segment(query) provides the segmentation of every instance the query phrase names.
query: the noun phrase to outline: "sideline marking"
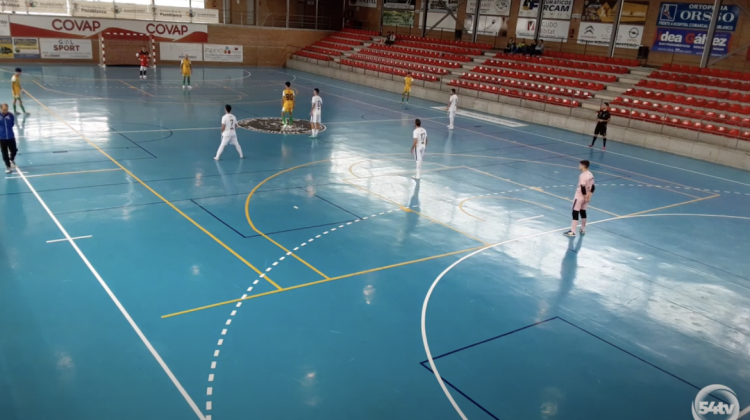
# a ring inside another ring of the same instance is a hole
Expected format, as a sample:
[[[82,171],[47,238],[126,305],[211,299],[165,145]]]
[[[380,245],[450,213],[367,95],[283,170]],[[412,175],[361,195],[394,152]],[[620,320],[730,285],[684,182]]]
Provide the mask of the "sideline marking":
[[[509,127],[524,127],[528,125],[526,124],[520,123],[492,116],[487,116],[473,112],[463,110],[459,108],[455,113],[460,116],[497,124]],[[430,107],[436,110],[447,112],[447,110],[445,106]]]
[[[69,242],[79,256],[117,307],[144,344],[152,355],[193,410],[200,420],[206,420],[203,414],[158,353],[140,329],[124,307],[75,242],[51,211],[25,176],[21,172],[21,176],[27,186],[64,236],[65,240]]]
[[[78,171],[58,173],[41,174],[33,175],[27,175],[26,178],[30,178],[50,176],[68,175],[77,174],[88,173],[103,172],[114,171],[118,171],[123,170],[120,168],[109,168],[111,169],[90,170]],[[23,178],[20,176],[16,176],[12,177],[7,177],[4,179],[18,179]]]
[[[485,222],[485,219],[481,219],[468,213],[463,207],[464,203],[474,200],[483,199],[513,200],[524,202],[540,206],[551,210],[555,209],[552,207],[528,200],[521,199],[509,197],[489,196],[485,195],[481,196],[468,198],[464,200],[459,203],[459,209],[465,214],[480,221]],[[523,220],[529,220],[528,219],[520,219]],[[538,217],[544,217],[542,216],[535,216]]]
[[[153,97],[155,96],[138,88],[128,83],[127,83],[120,79],[117,80],[129,87],[147,95],[151,97]]]
[[[147,184],[122,165],[71,125],[39,100],[27,92],[27,95],[53,116],[82,138],[86,142],[106,157],[140,184],[157,197],[219,244],[227,250],[233,255],[258,274],[262,274],[262,272],[206,229],[195,221],[169,201],[158,193]],[[267,276],[264,279],[278,289],[282,288]]]
[[[545,217],[543,215],[539,215],[539,216],[530,217],[517,220],[516,223],[529,220]]]
[[[82,239],[91,238],[92,236],[93,235],[89,235],[85,236],[75,237],[70,238],[66,238],[54,240],[46,241],[46,243],[53,243],[71,240],[75,240]]]

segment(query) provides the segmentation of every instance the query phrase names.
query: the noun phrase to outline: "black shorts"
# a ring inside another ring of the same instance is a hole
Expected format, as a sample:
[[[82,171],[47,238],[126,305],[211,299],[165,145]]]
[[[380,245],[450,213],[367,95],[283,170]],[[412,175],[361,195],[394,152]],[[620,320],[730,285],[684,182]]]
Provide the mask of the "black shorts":
[[[594,132],[594,135],[599,135],[606,136],[607,132],[607,123],[598,122],[596,125]]]

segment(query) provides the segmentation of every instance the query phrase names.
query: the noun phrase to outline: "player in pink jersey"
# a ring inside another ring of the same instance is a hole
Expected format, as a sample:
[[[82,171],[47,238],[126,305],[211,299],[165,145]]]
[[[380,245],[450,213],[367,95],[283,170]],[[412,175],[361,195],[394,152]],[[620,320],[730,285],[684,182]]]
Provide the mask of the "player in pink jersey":
[[[586,210],[593,194],[595,190],[594,176],[589,170],[590,162],[586,160],[579,161],[579,169],[581,172],[575,194],[572,209],[572,222],[571,229],[563,234],[566,236],[572,237],[576,236],[576,231],[580,214],[581,222],[580,234],[584,236],[587,217]]]

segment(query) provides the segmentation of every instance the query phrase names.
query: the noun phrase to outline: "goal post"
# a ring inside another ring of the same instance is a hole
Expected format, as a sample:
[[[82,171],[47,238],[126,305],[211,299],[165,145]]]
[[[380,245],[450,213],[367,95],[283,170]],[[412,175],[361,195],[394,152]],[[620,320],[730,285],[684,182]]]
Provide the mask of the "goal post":
[[[139,62],[135,54],[145,46],[149,52],[149,67],[156,68],[156,46],[153,36],[141,33],[122,31],[104,31],[99,34],[100,54],[99,65],[103,67],[115,65],[139,65]]]

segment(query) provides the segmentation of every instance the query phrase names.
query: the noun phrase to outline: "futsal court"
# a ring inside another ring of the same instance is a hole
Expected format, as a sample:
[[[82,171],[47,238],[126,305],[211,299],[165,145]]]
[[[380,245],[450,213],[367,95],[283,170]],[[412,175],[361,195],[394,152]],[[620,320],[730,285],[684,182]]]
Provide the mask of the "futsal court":
[[[165,66],[139,81],[136,68],[77,66],[24,67],[24,103],[31,116],[18,118],[19,169],[0,182],[0,414],[3,420],[34,419],[410,419],[687,419],[697,391],[710,384],[722,384],[734,390],[743,408],[750,404],[750,173],[609,140],[607,151],[587,147],[592,137],[505,118],[490,120],[458,115],[452,132],[442,104],[416,99],[402,105],[399,95],[292,70],[263,68],[195,68],[192,92],[182,91],[178,68]],[[224,104],[231,104],[237,119],[280,118],[282,88],[287,80],[297,92],[295,120],[308,120],[313,87],[321,90],[324,131],[317,137],[238,130],[244,160],[230,145],[216,162]],[[585,236],[563,237],[570,226],[572,200],[582,158],[590,160],[596,183]],[[421,118],[429,139],[421,181],[416,183],[410,150],[415,118]],[[9,103],[11,66],[1,68]]]

